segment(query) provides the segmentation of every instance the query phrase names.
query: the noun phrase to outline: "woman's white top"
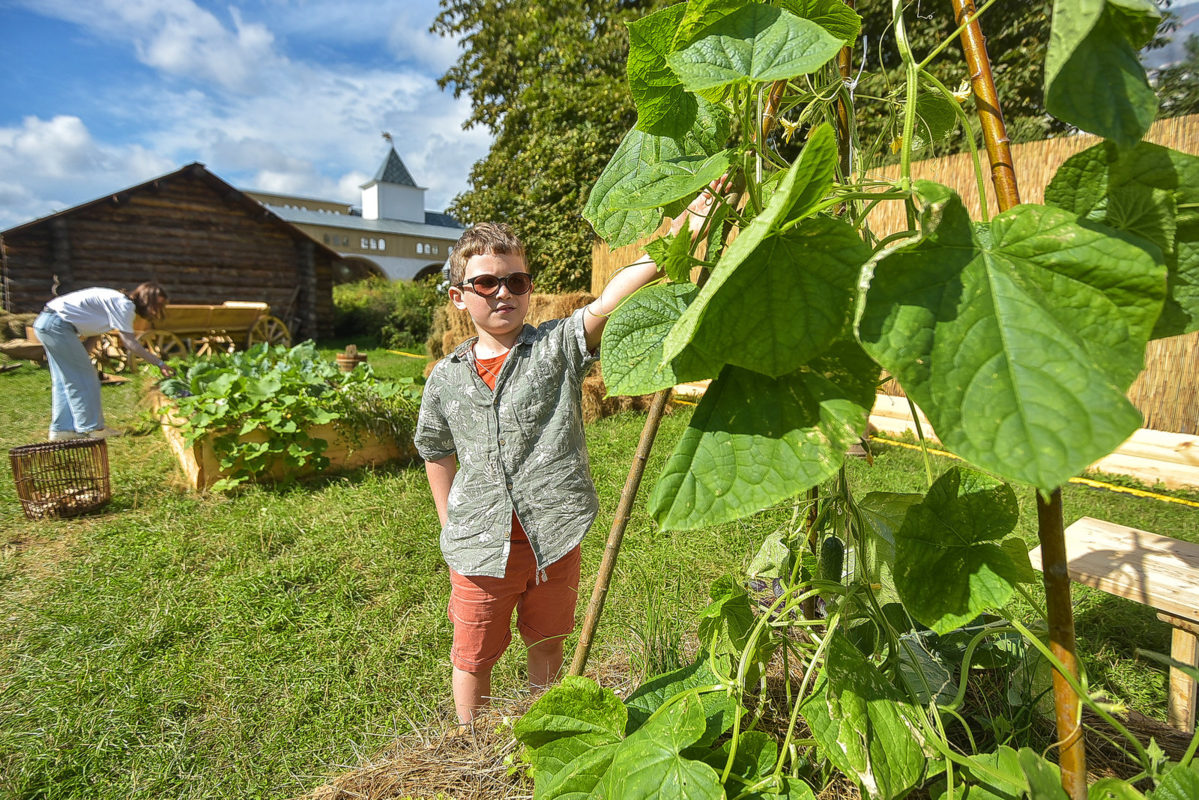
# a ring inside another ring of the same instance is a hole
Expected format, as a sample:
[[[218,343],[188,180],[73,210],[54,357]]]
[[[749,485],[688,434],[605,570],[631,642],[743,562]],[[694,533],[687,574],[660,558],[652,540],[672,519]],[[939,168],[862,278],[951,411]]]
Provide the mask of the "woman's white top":
[[[47,303],[47,307],[72,326],[83,336],[91,336],[115,330],[132,334],[136,305],[120,291],[104,288],[94,287],[69,293],[53,299]]]

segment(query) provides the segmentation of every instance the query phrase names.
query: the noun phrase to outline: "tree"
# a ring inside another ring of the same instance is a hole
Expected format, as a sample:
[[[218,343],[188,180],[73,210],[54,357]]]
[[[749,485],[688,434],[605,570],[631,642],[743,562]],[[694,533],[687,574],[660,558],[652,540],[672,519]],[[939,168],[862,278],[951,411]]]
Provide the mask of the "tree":
[[[468,95],[473,109],[466,126],[484,125],[496,135],[490,152],[471,169],[471,188],[454,199],[449,210],[466,223],[490,220],[511,223],[525,241],[529,263],[542,290],[588,289],[593,231],[580,214],[589,190],[636,117],[624,74],[628,42],[625,24],[666,3],[659,0],[442,0],[442,9],[431,29],[444,36],[462,36],[463,56],[438,80],[442,87],[452,86],[455,97]]]
[[[1180,61],[1158,70],[1154,78],[1161,101],[1161,116],[1176,116],[1199,113],[1199,37],[1191,34],[1184,43],[1185,57]]]
[[[1068,131],[1071,127],[1046,114],[1043,101],[1044,53],[1048,47],[1053,4],[1050,0],[994,4],[980,17],[1009,135],[1013,142],[1040,140]],[[856,8],[863,18],[862,38],[855,52],[855,70],[861,63],[864,42],[867,75],[857,92],[864,97],[886,97],[897,91],[896,102],[902,102],[904,82],[891,24],[891,0],[858,0]],[[907,5],[914,6],[921,25],[909,25],[908,35],[918,59],[932,51],[958,28],[949,0],[914,0]],[[881,153],[887,153],[886,146],[897,134],[895,104],[886,103],[881,114],[859,116],[859,137],[863,147],[877,146]],[[948,87],[955,90],[966,77],[957,37],[946,47],[946,58],[937,59],[929,70]],[[1164,15],[1156,38],[1147,46],[1149,51],[1166,45],[1177,21],[1169,9],[1175,0],[1153,0]],[[1161,117],[1190,113],[1170,105],[1164,92]],[[955,138],[951,142],[956,149],[961,143]]]

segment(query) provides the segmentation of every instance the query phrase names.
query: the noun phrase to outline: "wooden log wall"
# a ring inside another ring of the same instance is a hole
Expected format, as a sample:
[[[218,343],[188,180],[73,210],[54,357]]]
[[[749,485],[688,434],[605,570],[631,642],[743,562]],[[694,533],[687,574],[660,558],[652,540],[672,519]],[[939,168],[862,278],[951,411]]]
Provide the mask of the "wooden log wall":
[[[1144,427],[1175,433],[1199,435],[1199,332],[1150,343],[1146,353],[1146,367],[1129,390],[1128,396],[1144,416]],[[1042,203],[1045,187],[1060,165],[1072,155],[1097,143],[1096,136],[1078,135],[1011,146],[1020,183],[1023,202]],[[912,164],[913,178],[934,180],[954,188],[976,219],[981,208],[972,160],[968,153]],[[656,233],[636,243],[614,250],[598,239],[593,246],[591,292],[597,296],[615,273],[638,258],[648,241],[662,234],[666,229],[664,224]],[[1146,137],[1148,141],[1199,156],[1199,114],[1156,121]],[[882,203],[867,217],[872,230],[879,238],[906,228],[902,203]],[[873,172],[872,177],[895,180],[899,174],[898,164]],[[895,381],[888,381],[881,390],[889,394],[902,395],[902,390]],[[988,202],[992,215],[997,213],[993,199]]]
[[[4,272],[7,308],[13,311],[35,311],[56,294],[95,285],[128,289],[150,279],[163,284],[174,303],[218,304],[228,300],[268,302],[277,316],[285,315],[299,288],[295,311],[300,324],[292,337],[299,339],[332,334],[332,281],[335,256],[286,223],[270,219],[267,210],[193,166],[163,179],[60,214],[5,235]]]

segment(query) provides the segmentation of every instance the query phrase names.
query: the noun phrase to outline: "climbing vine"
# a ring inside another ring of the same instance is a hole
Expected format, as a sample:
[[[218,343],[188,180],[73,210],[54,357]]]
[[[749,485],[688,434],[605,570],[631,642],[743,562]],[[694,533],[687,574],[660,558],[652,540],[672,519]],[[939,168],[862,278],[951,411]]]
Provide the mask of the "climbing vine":
[[[862,18],[843,0],[689,0],[631,23],[628,79],[639,116],[591,192],[585,215],[613,247],[646,237],[720,176],[739,191],[719,204],[704,238],[662,237],[648,245],[670,279],[642,289],[617,309],[604,333],[605,379],[613,394],[641,394],[699,378],[713,380],[649,496],[650,511],[663,529],[694,529],[734,520],[784,502],[806,512],[764,542],[751,571],[775,589],[764,603],[731,578],[717,582],[699,628],[704,650],[694,665],[650,681],[625,701],[579,676],[546,694],[515,727],[528,753],[538,797],[804,798],[823,787],[830,766],[857,783],[865,797],[898,798],[921,786],[935,797],[1087,797],[1088,787],[1012,734],[977,740],[962,707],[973,668],[986,664],[1020,677],[1051,664],[1087,706],[1126,733],[1036,631],[1001,612],[1036,576],[1015,532],[1018,511],[1012,483],[1034,487],[1044,497],[1124,441],[1141,423],[1125,393],[1140,369],[1148,340],[1199,330],[1199,158],[1141,142],[1156,112],[1156,99],[1136,56],[1161,18],[1151,0],[1056,0],[1045,68],[1045,109],[1056,118],[1106,140],[1065,162],[1046,191],[1046,204],[1000,203],[999,215],[975,221],[950,187],[910,177],[913,156],[965,127],[961,94],[926,70],[943,48],[913,53],[906,26],[920,22],[900,0],[892,2],[891,29],[906,79],[884,98],[860,98],[836,61],[857,40]],[[883,369],[925,413],[943,444],[968,464],[931,477],[926,494],[853,493],[842,466],[847,448],[863,435]],[[1144,771],[1131,782],[1109,779],[1090,787],[1091,797],[1199,797],[1196,742],[1177,765],[1125,735],[1122,742]],[[899,108],[901,171],[894,182],[873,178],[853,120],[873,102]],[[777,701],[764,682],[769,664],[782,660],[787,725],[780,741],[760,726]],[[885,202],[903,206],[909,229],[892,235],[870,229],[868,211]],[[779,152],[780,137],[804,142],[794,161]],[[985,189],[983,155],[967,132],[981,188]],[[1021,701],[1030,708],[1037,696],[1029,677]],[[990,0],[974,15],[985,28]]]

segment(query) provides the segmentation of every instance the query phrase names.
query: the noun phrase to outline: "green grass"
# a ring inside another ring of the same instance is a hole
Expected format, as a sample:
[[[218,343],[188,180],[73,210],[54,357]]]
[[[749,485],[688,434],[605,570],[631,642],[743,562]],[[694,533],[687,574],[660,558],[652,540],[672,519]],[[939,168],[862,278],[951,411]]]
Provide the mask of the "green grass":
[[[0,798],[291,797],[381,751],[391,740],[417,726],[442,726],[452,718],[448,676],[448,578],[438,550],[436,517],[420,464],[365,471],[282,488],[252,488],[235,496],[195,495],[182,488],[171,454],[140,408],[138,387],[132,383],[102,390],[110,424],[151,431],[109,442],[114,499],[102,513],[71,521],[28,522],[19,509],[7,458],[0,476],[0,767]],[[638,638],[659,639],[667,659],[672,637],[695,628],[694,612],[706,605],[708,585],[723,573],[744,569],[763,535],[789,520],[787,507],[705,531],[661,533],[644,514],[644,494],[690,415],[685,409],[666,417],[626,539],[592,659],[627,658],[636,665]],[[1078,591],[1079,638],[1091,676],[1145,713],[1163,716],[1163,670],[1132,658],[1132,647],[1168,650],[1169,629],[1146,609],[1092,592]],[[603,511],[584,548],[584,604],[644,418],[628,413],[596,423],[588,431],[592,464]],[[1085,513],[1199,542],[1199,509],[1073,487],[1064,492],[1067,523]],[[0,375],[0,445],[7,449],[43,437],[50,405],[47,371],[27,367]],[[872,468],[853,460],[849,468],[857,490],[918,491],[925,485],[919,453],[883,447]],[[523,657],[514,647],[498,665],[495,693],[510,696],[523,690]],[[385,377],[420,374],[422,361],[370,349],[370,363]],[[1031,491],[1022,491],[1022,534],[1035,541]]]

